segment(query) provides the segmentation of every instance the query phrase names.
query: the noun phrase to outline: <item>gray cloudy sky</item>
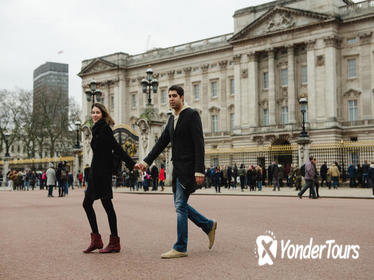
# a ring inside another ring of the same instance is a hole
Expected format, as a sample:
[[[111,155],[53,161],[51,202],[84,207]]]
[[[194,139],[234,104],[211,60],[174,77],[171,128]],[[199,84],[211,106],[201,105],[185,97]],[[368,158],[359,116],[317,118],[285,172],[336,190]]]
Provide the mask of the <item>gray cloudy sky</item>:
[[[266,0],[165,0],[152,1],[142,0],[41,0],[2,0],[0,12],[0,89],[10,89],[20,88],[31,90],[33,85],[33,70],[47,61],[69,63],[69,94],[81,104],[81,91],[80,87],[81,79],[76,75],[80,70],[82,60],[118,52],[133,54],[144,52],[149,38],[148,49],[156,47],[167,47],[232,32],[233,28],[233,21],[232,16],[235,10],[272,1]]]

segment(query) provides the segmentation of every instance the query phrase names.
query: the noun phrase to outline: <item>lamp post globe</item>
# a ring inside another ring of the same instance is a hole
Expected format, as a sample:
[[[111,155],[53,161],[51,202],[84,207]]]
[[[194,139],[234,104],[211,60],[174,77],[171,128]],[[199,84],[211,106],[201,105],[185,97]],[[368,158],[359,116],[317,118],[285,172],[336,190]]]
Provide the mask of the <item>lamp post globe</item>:
[[[307,106],[308,102],[306,97],[302,97],[299,99],[299,103],[301,107],[302,119],[302,130],[299,136],[302,137],[306,138],[308,137],[308,133],[306,132],[305,125],[305,115],[307,108]]]
[[[143,93],[148,94],[148,105],[151,105],[151,100],[152,102],[151,95],[152,91],[154,92],[152,93],[157,93],[158,87],[159,84],[157,79],[153,79],[153,70],[150,68],[149,67],[146,71],[146,78],[143,78],[141,82],[142,89]]]

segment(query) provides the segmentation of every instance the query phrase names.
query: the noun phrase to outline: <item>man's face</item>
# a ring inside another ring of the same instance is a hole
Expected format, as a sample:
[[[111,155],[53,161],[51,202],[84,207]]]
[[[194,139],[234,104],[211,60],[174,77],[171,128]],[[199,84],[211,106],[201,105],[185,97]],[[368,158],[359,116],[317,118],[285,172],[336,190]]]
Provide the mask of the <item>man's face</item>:
[[[177,110],[182,107],[184,99],[184,94],[183,96],[179,96],[179,94],[174,90],[170,91],[169,92],[169,103],[171,108],[175,110]]]

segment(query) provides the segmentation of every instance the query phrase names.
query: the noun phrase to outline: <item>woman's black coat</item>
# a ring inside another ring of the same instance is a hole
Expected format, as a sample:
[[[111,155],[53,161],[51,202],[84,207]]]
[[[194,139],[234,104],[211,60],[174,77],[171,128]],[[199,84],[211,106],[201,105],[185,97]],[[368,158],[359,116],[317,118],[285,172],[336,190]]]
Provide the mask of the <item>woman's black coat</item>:
[[[130,170],[132,170],[135,163],[127,153],[122,148],[115,139],[113,135],[113,131],[105,121],[101,119],[93,126],[92,131],[91,147],[93,151],[93,156],[88,181],[88,185],[86,193],[92,200],[101,199],[110,199],[113,197],[112,188],[113,156],[113,154],[117,154]]]

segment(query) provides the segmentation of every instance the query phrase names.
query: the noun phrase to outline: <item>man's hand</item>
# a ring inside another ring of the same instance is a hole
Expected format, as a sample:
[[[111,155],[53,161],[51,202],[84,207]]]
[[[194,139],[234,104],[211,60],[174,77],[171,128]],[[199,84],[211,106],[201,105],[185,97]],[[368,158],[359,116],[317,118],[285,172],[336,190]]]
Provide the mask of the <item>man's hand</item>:
[[[203,184],[204,180],[205,177],[203,176],[195,176],[197,185],[199,185]]]
[[[134,165],[134,169],[138,169],[144,172],[146,170],[145,166],[141,163],[138,163]]]

